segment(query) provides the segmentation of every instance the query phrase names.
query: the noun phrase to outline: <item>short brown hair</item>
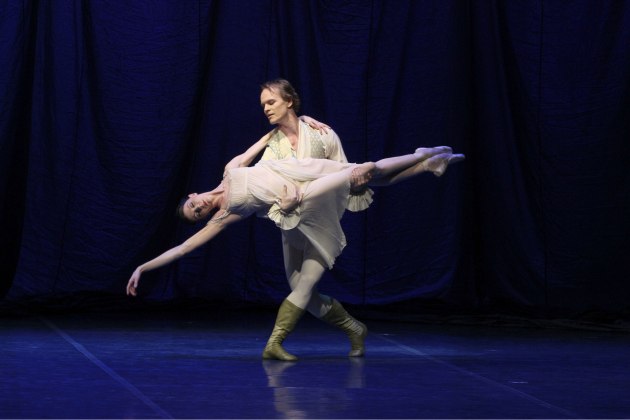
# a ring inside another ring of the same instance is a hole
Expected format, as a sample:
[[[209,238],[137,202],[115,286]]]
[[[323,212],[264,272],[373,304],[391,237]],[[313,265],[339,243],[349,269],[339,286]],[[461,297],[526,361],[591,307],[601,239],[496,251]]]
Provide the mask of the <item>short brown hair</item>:
[[[272,91],[277,90],[282,98],[286,101],[292,101],[292,109],[297,113],[299,112],[301,103],[300,99],[298,94],[289,81],[279,78],[277,79],[271,80],[264,83],[260,86],[261,90],[267,89]]]

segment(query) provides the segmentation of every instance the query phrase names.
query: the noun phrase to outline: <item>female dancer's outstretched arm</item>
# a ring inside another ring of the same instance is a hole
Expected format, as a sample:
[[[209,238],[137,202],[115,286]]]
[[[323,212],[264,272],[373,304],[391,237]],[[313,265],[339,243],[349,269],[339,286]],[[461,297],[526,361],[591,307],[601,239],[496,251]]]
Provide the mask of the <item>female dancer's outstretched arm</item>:
[[[207,225],[184,242],[176,247],[172,248],[155,258],[137,267],[128,282],[127,291],[128,295],[136,296],[139,280],[143,272],[150,271],[169,264],[211,240],[215,237],[229,225],[238,221],[242,220],[242,217],[236,214],[230,214],[216,222],[211,221]]]
[[[231,159],[225,167],[225,171],[232,168],[243,167],[249,166],[254,159],[267,145],[274,131],[273,129],[272,131],[268,133],[262,137],[255,143],[251,146],[243,153]]]

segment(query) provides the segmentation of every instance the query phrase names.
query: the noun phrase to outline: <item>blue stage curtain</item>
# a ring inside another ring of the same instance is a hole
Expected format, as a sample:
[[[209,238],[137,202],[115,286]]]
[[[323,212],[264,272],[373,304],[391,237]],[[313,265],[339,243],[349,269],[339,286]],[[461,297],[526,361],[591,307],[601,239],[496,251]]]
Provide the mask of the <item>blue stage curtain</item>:
[[[184,240],[197,229],[174,219],[175,204],[188,192],[212,189],[220,180],[225,163],[270,130],[259,106],[259,84],[275,77],[289,78],[303,98],[303,112],[331,125],[341,137],[348,159],[357,162],[413,152],[419,146],[449,145],[468,157],[440,178],[427,175],[387,189],[377,188],[374,205],[366,212],[344,216],[343,223],[349,245],[319,286],[321,291],[353,304],[388,304],[405,301],[438,302],[469,308],[503,307],[542,310],[622,310],[630,299],[630,84],[630,3],[613,0],[578,0],[563,2],[542,0],[478,1],[449,0],[263,1],[64,1],[8,0],[0,4],[0,232],[1,293],[9,300],[70,296],[85,293],[121,296],[134,267]],[[143,275],[141,295],[156,302],[186,297],[265,304],[281,300],[289,291],[284,278],[280,234],[269,220],[249,218],[175,264]]]

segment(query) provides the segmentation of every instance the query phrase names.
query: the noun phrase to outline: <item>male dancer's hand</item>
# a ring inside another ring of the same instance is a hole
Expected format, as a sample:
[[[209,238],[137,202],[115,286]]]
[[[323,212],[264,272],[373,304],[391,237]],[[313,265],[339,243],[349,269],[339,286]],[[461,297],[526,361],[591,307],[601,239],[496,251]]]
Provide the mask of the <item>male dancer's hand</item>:
[[[351,180],[351,194],[358,195],[363,194],[368,187],[368,184],[372,177],[370,173],[362,172],[356,168],[352,170],[350,182]]]
[[[303,198],[303,193],[300,193],[299,189],[296,186],[294,195],[289,195],[287,185],[284,185],[282,195],[276,199],[276,202],[280,208],[284,213],[290,213],[298,207],[301,202]]]

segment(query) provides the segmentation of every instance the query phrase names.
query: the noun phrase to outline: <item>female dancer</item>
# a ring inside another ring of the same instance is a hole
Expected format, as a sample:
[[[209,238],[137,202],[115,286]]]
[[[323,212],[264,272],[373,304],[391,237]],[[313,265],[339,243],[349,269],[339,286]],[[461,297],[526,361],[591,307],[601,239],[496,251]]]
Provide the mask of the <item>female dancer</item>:
[[[273,220],[277,226],[285,231],[285,238],[298,248],[307,240],[315,251],[303,264],[330,268],[347,243],[339,221],[345,210],[358,211],[365,210],[372,202],[372,193],[369,189],[361,196],[350,194],[351,189],[358,179],[370,179],[369,185],[380,186],[392,185],[424,172],[430,172],[440,177],[450,164],[463,160],[465,155],[453,154],[449,147],[419,148],[415,153],[361,164],[352,164],[320,159],[290,159],[261,161],[252,167],[242,167],[241,163],[248,153],[256,153],[264,147],[265,136],[260,141],[228,164],[221,184],[211,191],[199,194],[192,193],[180,207],[179,213],[184,219],[194,222],[204,220],[214,212],[209,221],[203,228],[183,243],[139,266],[132,275],[127,286],[127,294],[135,296],[141,274],[172,262],[211,240],[229,225],[255,213]],[[263,353],[264,359],[294,360],[298,359],[285,351],[281,345],[303,314],[320,275],[314,275],[312,280],[302,277],[296,288],[289,294],[280,307],[274,328]],[[363,355],[366,326],[346,314],[329,322],[347,324],[355,357]]]

